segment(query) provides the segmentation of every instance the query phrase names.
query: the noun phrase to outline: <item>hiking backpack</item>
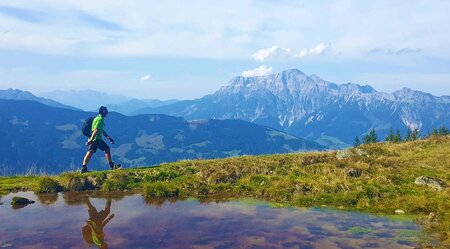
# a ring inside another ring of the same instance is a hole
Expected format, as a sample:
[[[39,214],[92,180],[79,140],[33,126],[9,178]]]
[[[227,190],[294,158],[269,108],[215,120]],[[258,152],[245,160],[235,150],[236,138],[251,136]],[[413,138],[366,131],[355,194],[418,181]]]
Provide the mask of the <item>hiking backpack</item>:
[[[92,134],[92,124],[95,117],[90,117],[86,119],[85,120],[82,125],[82,134],[89,138]]]

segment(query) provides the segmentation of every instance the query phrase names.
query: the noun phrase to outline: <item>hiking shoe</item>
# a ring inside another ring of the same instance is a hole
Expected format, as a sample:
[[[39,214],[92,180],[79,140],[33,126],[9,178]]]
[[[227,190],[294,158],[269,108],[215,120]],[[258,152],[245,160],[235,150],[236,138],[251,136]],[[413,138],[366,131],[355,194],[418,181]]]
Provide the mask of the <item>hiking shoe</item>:
[[[112,166],[109,168],[112,170],[121,169],[121,164],[116,164]]]
[[[80,173],[86,173],[91,172],[87,170],[87,167],[82,167],[82,170],[81,168]]]

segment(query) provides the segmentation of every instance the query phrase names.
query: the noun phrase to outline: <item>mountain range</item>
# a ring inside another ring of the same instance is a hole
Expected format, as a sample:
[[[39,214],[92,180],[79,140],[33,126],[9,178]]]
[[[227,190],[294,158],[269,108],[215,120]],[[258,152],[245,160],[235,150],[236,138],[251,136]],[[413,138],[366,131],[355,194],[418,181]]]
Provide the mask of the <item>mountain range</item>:
[[[433,129],[442,126],[450,127],[450,96],[437,97],[427,93],[405,88],[393,93],[378,92],[371,86],[351,83],[339,84],[326,81],[315,75],[307,75],[296,68],[267,76],[253,77],[236,76],[226,85],[214,93],[198,99],[181,101],[175,100],[164,101],[152,100],[140,100],[118,95],[110,95],[93,91],[56,92],[66,100],[73,99],[79,108],[79,102],[111,101],[118,103],[106,105],[111,109],[130,116],[145,114],[162,114],[183,117],[187,123],[197,120],[209,120],[209,124],[215,120],[242,120],[269,127],[315,142],[326,148],[336,149],[352,146],[355,136],[363,137],[371,128],[375,129],[380,139],[384,138],[391,129],[399,129],[404,135],[408,129],[418,128],[424,134]],[[52,100],[35,96],[30,93],[9,89],[0,91],[0,99],[31,99],[51,106],[72,109],[78,109]],[[92,110],[96,110],[100,103],[93,102]],[[316,144],[310,148],[318,148]],[[262,150],[254,153],[263,153]],[[238,134],[243,134],[239,129]],[[224,155],[214,154],[219,157]]]
[[[105,130],[116,140],[116,144],[111,146],[114,161],[128,167],[151,165],[184,159],[209,158],[215,158],[251,154],[255,155],[261,154],[295,152],[301,150],[320,150],[324,148],[316,143],[304,140],[277,130],[240,120],[214,120],[188,121],[183,118],[157,114],[138,115],[130,117],[117,113],[111,112],[106,119]],[[52,107],[35,101],[17,100],[0,100],[0,175],[31,173],[58,173],[79,168],[86,151],[85,143],[87,138],[82,135],[81,128],[83,120],[96,114],[90,112]],[[89,169],[103,169],[107,168],[102,152],[97,152],[89,164]]]
[[[417,128],[425,132],[442,125],[450,126],[450,96],[437,97],[430,94],[405,88],[390,94],[377,91],[369,85],[360,85],[351,83],[343,84],[338,84],[326,81],[315,75],[308,75],[297,69],[293,69],[266,76],[254,77],[247,77],[239,76],[232,79],[228,84],[214,93],[195,100],[180,101],[175,103],[155,108],[145,108],[138,110],[133,114],[152,113],[157,113],[184,117],[189,120],[204,119],[239,119],[285,131],[296,136],[312,140],[330,148],[341,148],[351,146],[356,136],[362,136],[372,128],[376,130],[380,137],[385,137],[391,128],[398,129],[404,133],[409,129]]]

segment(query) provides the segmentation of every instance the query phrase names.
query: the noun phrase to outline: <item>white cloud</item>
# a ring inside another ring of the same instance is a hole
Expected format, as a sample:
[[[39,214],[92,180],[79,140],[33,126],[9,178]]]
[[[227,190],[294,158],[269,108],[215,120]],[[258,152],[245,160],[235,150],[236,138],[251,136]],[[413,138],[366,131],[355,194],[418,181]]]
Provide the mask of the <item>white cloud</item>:
[[[422,49],[418,48],[405,48],[395,49],[391,49],[373,48],[375,49],[371,49],[368,53],[370,55],[395,55],[399,56],[413,54],[422,52]]]
[[[302,49],[299,53],[297,53],[293,54],[293,57],[296,58],[302,58],[308,56],[322,55],[328,50],[330,46],[323,43],[320,43],[315,46],[315,47],[307,49],[307,48]]]
[[[289,48],[287,49],[282,48],[277,45],[271,46],[273,47],[258,50],[257,52],[251,55],[252,58],[257,61],[263,61],[268,58],[272,57],[276,57],[289,56],[292,52]]]
[[[141,77],[140,80],[141,81],[146,81],[150,79],[150,75],[145,75]]]
[[[259,66],[259,67],[252,70],[247,70],[241,73],[243,74],[240,74],[244,77],[250,77],[261,76],[265,76],[271,73],[272,71],[272,67],[269,67],[265,65],[264,65]]]
[[[290,48],[283,48],[276,45],[269,48],[262,49],[251,55],[252,58],[257,61],[263,61],[269,58],[281,58],[285,57],[292,58],[303,58],[309,56],[324,55],[326,51],[330,49],[330,45],[323,43],[318,43],[315,47],[311,48],[304,48],[297,52],[296,52]]]

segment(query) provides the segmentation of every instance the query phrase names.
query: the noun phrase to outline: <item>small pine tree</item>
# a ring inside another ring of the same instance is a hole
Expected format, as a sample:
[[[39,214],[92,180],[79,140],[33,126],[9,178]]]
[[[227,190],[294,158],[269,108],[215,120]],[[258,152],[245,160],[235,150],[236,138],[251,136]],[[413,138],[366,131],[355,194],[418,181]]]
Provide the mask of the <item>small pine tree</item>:
[[[363,143],[366,144],[367,144],[371,143],[369,134],[366,134],[363,139]]]
[[[385,140],[387,142],[394,142],[395,140],[395,136],[392,128],[391,127],[388,135]]]
[[[361,143],[358,136],[356,136],[354,142],[354,147],[357,147],[361,145]]]
[[[438,135],[441,136],[446,136],[450,135],[450,130],[444,126],[442,126],[439,128]]]
[[[369,132],[364,138],[364,144],[366,144],[375,143],[379,141],[377,136],[375,130],[372,128]]]
[[[374,129],[372,129],[369,134],[372,144],[373,143],[379,142],[378,137]]]
[[[415,128],[414,128],[411,134],[411,140],[414,141],[419,139],[420,137],[420,133],[419,129]]]
[[[402,137],[398,128],[396,131],[396,134],[394,136],[394,142],[398,143],[403,141]]]
[[[413,141],[411,140],[412,138],[412,130],[408,128],[408,129],[407,133],[405,137],[405,141]]]
[[[429,135],[429,138],[431,136],[435,137],[439,136],[439,132],[438,129],[434,128],[433,129]]]

